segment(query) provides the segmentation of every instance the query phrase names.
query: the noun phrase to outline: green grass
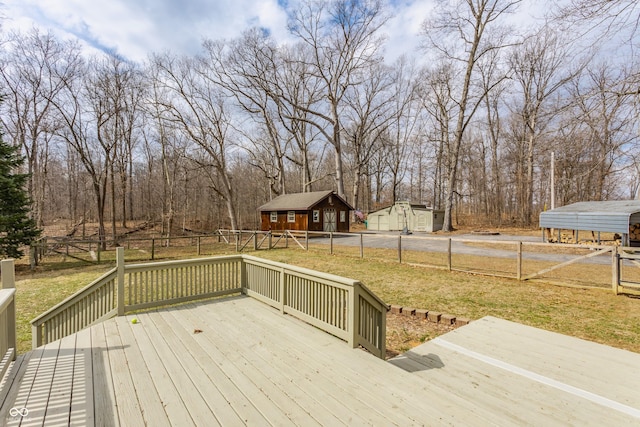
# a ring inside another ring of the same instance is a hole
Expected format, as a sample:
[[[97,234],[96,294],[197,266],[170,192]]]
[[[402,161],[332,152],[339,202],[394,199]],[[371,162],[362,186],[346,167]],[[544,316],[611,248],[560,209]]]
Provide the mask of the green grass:
[[[345,251],[337,255],[329,255],[324,248],[313,248],[308,252],[293,247],[269,251],[247,252],[262,257],[360,280],[387,303],[439,311],[461,317],[476,319],[489,315],[634,351],[640,353],[640,299],[614,295],[609,289],[566,287],[538,281],[520,282],[514,279],[492,277],[400,264],[392,257],[387,261],[360,258],[358,249]],[[17,270],[17,308],[19,352],[30,350],[30,320],[70,295],[113,267],[112,263],[99,266],[88,266],[54,260],[51,264],[32,274],[22,265]],[[160,255],[163,259],[193,257],[193,249],[189,255],[181,248],[174,251],[165,248]],[[208,248],[202,256],[233,253],[235,248],[226,244]],[[496,263],[495,258],[475,259],[475,266],[483,261],[489,264]],[[127,250],[126,260],[133,258],[133,254]],[[598,267],[607,271],[608,267]]]

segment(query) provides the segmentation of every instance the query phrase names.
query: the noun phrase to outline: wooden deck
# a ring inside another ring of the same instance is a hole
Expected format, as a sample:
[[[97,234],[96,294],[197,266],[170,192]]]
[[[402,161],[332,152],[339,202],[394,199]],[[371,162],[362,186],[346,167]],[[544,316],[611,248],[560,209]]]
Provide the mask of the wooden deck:
[[[161,426],[264,425],[532,425],[638,425],[640,421],[640,396],[636,393],[640,378],[640,355],[486,317],[439,338],[387,363],[326,333],[246,296],[207,301],[135,315],[139,323],[131,324],[132,316],[114,318],[20,356],[9,372],[0,396],[0,425],[18,426],[91,425]],[[29,410],[25,417],[11,412],[12,408]]]

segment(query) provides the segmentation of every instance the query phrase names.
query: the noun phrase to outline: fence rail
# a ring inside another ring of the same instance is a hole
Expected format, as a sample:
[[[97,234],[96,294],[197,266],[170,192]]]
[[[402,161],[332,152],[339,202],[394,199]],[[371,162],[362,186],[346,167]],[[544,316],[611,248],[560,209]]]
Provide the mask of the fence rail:
[[[0,273],[1,277],[0,296],[0,383],[9,366],[16,356],[17,339],[16,330],[15,291],[15,274],[14,261],[10,259],[0,261]]]
[[[83,289],[32,321],[33,344],[34,348],[65,336],[110,317],[141,309],[146,309],[200,299],[243,293],[280,309],[344,340],[354,347],[362,346],[378,357],[385,358],[386,322],[387,305],[362,284],[354,280],[245,255],[237,255],[141,264],[124,264],[124,248],[118,248],[116,267]]]

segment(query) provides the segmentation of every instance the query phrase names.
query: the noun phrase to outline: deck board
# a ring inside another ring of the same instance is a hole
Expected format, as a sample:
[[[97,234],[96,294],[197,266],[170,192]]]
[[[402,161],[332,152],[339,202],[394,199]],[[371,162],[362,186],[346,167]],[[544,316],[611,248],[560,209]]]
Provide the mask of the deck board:
[[[205,302],[198,302],[136,314],[137,323],[131,324],[132,315],[114,318],[20,356],[10,369],[0,396],[0,425],[97,425],[101,426],[224,425],[398,425],[637,425],[640,418],[603,403],[614,402],[640,412],[640,398],[633,392],[639,381],[640,355],[488,317],[418,347],[387,363],[312,326],[248,297],[235,297]],[[10,417],[9,410],[13,406],[29,409],[28,417]],[[604,400],[598,402],[576,393],[574,388],[597,394]],[[537,382],[531,372],[556,383]]]
[[[135,395],[127,398],[133,399],[137,399],[139,405],[142,409],[142,414],[145,425],[162,427],[163,426],[172,426],[170,422],[158,392],[155,386],[146,363],[146,354],[142,352],[139,343],[135,338],[127,323],[127,319],[123,317],[115,319],[117,330],[122,342],[123,351],[133,384]]]
[[[166,368],[144,329],[130,323],[135,316],[127,316],[124,325],[119,322],[119,330],[125,330],[124,326],[128,325],[131,330],[130,339],[135,341],[140,349],[145,349],[144,355],[140,354],[139,358],[144,361],[146,369],[153,383],[153,386],[157,392],[159,401],[160,401],[169,420],[170,425],[192,425],[194,421],[177,387],[176,382],[173,381]]]
[[[144,422],[143,411],[138,400],[134,384],[124,351],[124,347],[115,321],[104,322],[104,327],[109,363],[109,368],[111,373],[114,389],[114,394],[118,415],[120,421],[132,426],[143,426]],[[134,343],[126,345],[136,345]]]
[[[578,380],[579,376],[572,364],[581,358],[581,352],[588,348],[592,354],[582,357],[597,360],[597,354],[610,356],[614,349],[585,341],[515,324],[499,319],[488,317],[424,344],[390,361],[435,386],[456,388],[458,394],[467,399],[474,399],[492,411],[499,412],[508,423],[521,424],[530,423],[535,413],[535,422],[546,425],[591,425],[596,424],[637,425],[640,420],[609,406],[598,403],[598,397],[603,395],[602,383],[608,381],[603,376],[594,383]],[[600,358],[600,363],[591,365],[596,371],[585,375],[598,375],[597,366],[610,363],[605,359]],[[640,363],[640,354],[625,352],[629,359]],[[625,382],[608,386],[615,389],[626,390],[629,384]],[[583,396],[590,393],[595,395],[593,401]],[[614,403],[627,404],[628,399],[621,399]],[[632,382],[638,371],[636,367],[631,375]],[[625,358],[619,358],[622,365],[629,363]],[[640,416],[640,405],[635,406]],[[447,369],[434,369],[440,365]]]
[[[76,346],[74,358],[74,373],[73,377],[71,405],[69,423],[72,426],[95,425],[95,419],[93,397],[93,389],[92,384],[94,376],[93,374],[91,330],[87,329],[76,333]]]
[[[93,375],[93,401],[96,426],[116,426],[120,424],[115,399],[115,392],[112,380],[106,339],[103,322],[96,325],[90,328],[92,347],[91,356]]]

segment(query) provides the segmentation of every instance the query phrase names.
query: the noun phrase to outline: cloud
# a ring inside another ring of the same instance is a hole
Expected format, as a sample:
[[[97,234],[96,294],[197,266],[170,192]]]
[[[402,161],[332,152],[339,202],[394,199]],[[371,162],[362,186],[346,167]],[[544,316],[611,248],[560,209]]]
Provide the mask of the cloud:
[[[417,55],[420,42],[420,33],[422,24],[425,19],[431,12],[435,3],[431,0],[408,0],[406,1],[395,1],[393,10],[394,14],[392,18],[388,21],[383,30],[387,33],[388,37],[386,48],[386,58],[387,62],[392,62],[403,54],[412,55]]]
[[[89,52],[113,51],[130,60],[144,61],[150,53],[169,51],[176,53],[193,54],[199,52],[203,39],[227,39],[239,36],[241,32],[253,26],[264,28],[279,42],[291,41],[292,37],[287,30],[287,10],[297,7],[301,0],[239,0],[227,1],[193,0],[186,1],[170,0],[111,0],[107,2],[91,2],[84,0],[3,0],[5,17],[3,29],[16,28],[27,30],[34,25],[51,31],[62,39],[78,38]],[[418,46],[420,25],[431,9],[434,0],[392,0],[388,5],[394,16],[383,29],[388,36],[387,55],[390,62],[405,52],[414,54]]]
[[[286,12],[277,0],[237,0],[230,2],[203,0],[177,1],[173,0],[114,0],[99,3],[79,0],[4,0],[5,28],[27,29],[35,25],[52,31],[63,38],[78,37],[88,48],[104,51],[114,50],[125,57],[137,61],[143,61],[149,53],[168,50],[180,53],[196,53],[199,49],[203,38],[230,38],[238,36],[242,30],[254,25],[266,28],[275,36],[281,38],[286,37]]]

